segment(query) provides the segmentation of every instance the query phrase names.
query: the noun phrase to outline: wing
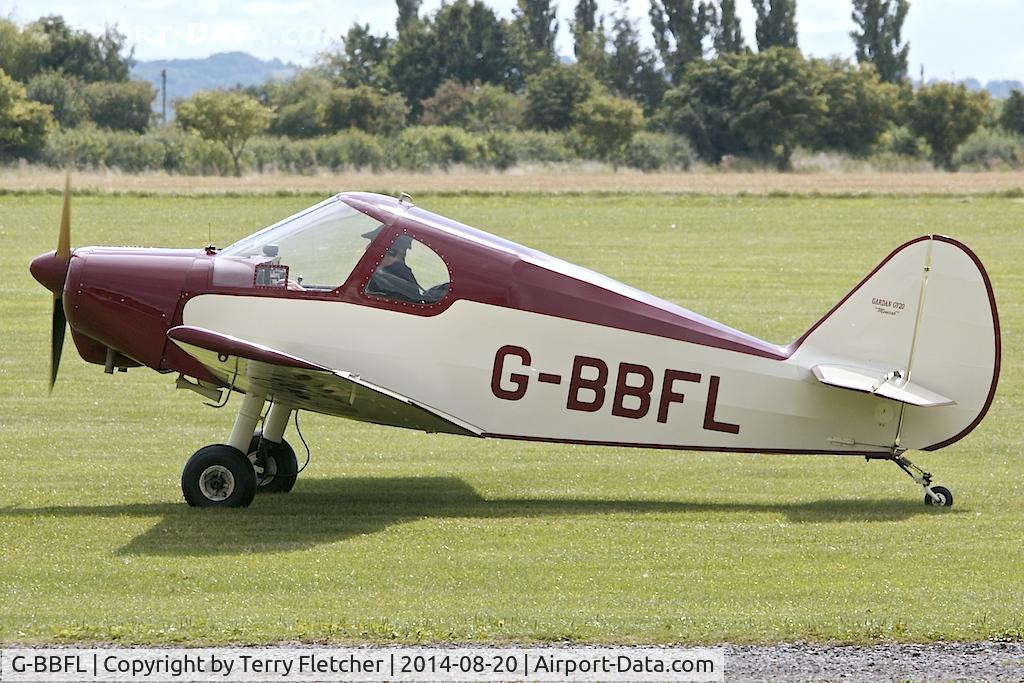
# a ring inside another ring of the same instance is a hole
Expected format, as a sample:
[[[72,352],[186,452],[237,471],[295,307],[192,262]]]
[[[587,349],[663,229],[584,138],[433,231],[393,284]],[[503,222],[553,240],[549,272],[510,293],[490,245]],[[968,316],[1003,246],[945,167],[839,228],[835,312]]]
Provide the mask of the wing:
[[[935,407],[955,404],[955,401],[912,382],[900,384],[892,382],[894,378],[888,375],[882,375],[876,371],[866,370],[847,366],[829,365],[818,365],[811,369],[816,378],[824,384],[873,394],[911,405],[926,407]]]
[[[269,399],[286,403],[300,409],[385,425],[435,432],[474,436],[481,436],[481,430],[448,414],[362,379],[357,374],[334,370],[268,347],[206,329],[180,325],[168,331],[169,339],[203,365],[226,386],[248,393],[253,390],[264,392]]]

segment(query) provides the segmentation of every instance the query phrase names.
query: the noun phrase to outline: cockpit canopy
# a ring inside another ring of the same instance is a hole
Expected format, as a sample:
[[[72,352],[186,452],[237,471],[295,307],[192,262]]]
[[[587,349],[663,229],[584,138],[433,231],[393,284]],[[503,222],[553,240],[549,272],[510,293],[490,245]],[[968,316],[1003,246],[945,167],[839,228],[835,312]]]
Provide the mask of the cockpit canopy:
[[[403,234],[387,237],[389,244],[377,243],[385,227],[380,221],[360,211],[337,197],[332,197],[245,238],[222,250],[215,261],[213,280],[214,286],[285,288],[292,291],[328,293],[340,289],[364,256],[379,259],[372,275],[361,291],[365,296],[426,305],[436,303],[447,294],[450,275],[443,259],[427,246],[413,237]]]

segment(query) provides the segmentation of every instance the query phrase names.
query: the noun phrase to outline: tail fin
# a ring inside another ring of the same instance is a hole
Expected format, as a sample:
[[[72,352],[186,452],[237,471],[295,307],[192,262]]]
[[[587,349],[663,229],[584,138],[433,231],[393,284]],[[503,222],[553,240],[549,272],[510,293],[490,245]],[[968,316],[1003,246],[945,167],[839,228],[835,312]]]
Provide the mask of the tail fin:
[[[1000,332],[995,301],[989,277],[977,256],[962,243],[944,236],[925,236],[906,243],[894,251],[831,311],[791,346],[794,361],[811,369],[822,383],[868,392],[901,402],[902,413],[896,446],[933,451],[963,438],[982,420],[994,396],[1000,365]]]

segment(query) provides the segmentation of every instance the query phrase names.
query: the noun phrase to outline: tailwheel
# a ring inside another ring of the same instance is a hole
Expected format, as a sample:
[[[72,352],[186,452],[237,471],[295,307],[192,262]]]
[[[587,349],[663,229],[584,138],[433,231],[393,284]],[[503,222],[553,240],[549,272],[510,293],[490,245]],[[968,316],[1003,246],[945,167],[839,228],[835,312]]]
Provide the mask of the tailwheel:
[[[262,432],[257,432],[252,437],[246,454],[255,472],[257,493],[286,493],[292,489],[296,481],[298,469],[297,459],[293,449],[284,439],[277,443],[262,437]]]
[[[227,445],[216,444],[206,446],[200,449],[191,456],[184,468],[181,481],[182,491],[188,505],[196,507],[246,507],[253,501],[257,488],[257,478],[252,464],[242,451]]]
[[[953,503],[953,498],[949,489],[941,486],[932,486],[932,475],[918,466],[914,464],[900,452],[894,452],[890,459],[924,488],[924,501],[926,505],[940,507],[951,507]]]
[[[951,507],[953,503],[953,498],[951,493],[947,488],[939,486],[932,486],[930,490],[926,490],[924,500],[925,504],[930,506],[947,507]]]

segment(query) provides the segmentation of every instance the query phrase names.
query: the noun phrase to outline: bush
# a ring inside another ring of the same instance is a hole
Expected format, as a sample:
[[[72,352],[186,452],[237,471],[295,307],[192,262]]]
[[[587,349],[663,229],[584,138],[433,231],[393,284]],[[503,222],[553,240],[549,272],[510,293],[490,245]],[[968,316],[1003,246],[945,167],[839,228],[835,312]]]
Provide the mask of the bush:
[[[105,135],[93,126],[83,126],[79,128],[59,131],[49,135],[41,158],[50,166],[60,167],[68,163],[79,169],[103,166],[108,144]]]
[[[525,121],[532,128],[542,130],[566,130],[574,124],[573,113],[577,105],[598,94],[603,94],[603,88],[590,73],[579,64],[566,65],[556,64],[527,79],[526,90]]]
[[[1020,168],[1024,163],[1024,142],[1020,136],[1010,133],[992,129],[984,128],[977,131],[962,144],[956,154],[955,161],[956,165],[964,165],[989,170],[1001,167]]]
[[[470,134],[460,129],[448,127],[431,127],[424,126],[407,128],[401,132],[390,150],[389,163],[394,167],[413,171],[426,170],[436,166],[445,169],[454,164],[479,165],[486,156],[486,148],[481,138]]]
[[[477,82],[466,84],[450,78],[441,84],[433,96],[422,101],[423,113],[420,120],[423,125],[455,126],[471,132],[510,131],[522,127],[524,100],[498,86]]]
[[[142,136],[122,131],[112,132],[107,137],[103,164],[109,168],[118,168],[126,172],[136,173],[163,168],[165,164],[166,150],[161,141],[149,136]]]
[[[689,170],[697,157],[692,146],[686,138],[679,135],[641,132],[636,134],[624,151],[624,162],[626,166],[646,172],[674,169]]]
[[[145,135],[139,135],[129,132],[98,129],[93,124],[58,132],[50,136],[43,152],[43,162],[59,168],[69,161],[77,168],[116,168],[126,172],[162,171],[194,175],[222,175],[232,171],[233,162],[229,154],[219,145],[170,127],[163,127]]]
[[[891,154],[898,156],[917,158],[929,156],[931,152],[926,142],[920,137],[916,135],[906,126],[892,127],[881,136],[876,147],[876,153]]]
[[[34,76],[28,83],[26,87],[27,96],[30,100],[51,106],[54,118],[62,128],[69,128],[77,126],[80,122],[87,118],[88,112],[88,107],[81,93],[84,84],[78,79],[59,72],[47,71]]]
[[[319,139],[317,145],[317,161],[322,166],[336,171],[348,168],[355,170],[369,168],[376,172],[381,170],[386,163],[385,152],[385,145],[380,137],[354,129],[338,133],[332,136]]]
[[[38,158],[44,148],[47,137],[54,124],[51,106],[26,99],[25,88],[0,69],[0,159],[15,159],[20,158],[33,159]]]
[[[298,174],[310,174],[316,171],[317,165],[316,143],[310,139],[291,140],[283,137],[280,144],[278,162],[283,170]]]
[[[147,137],[163,146],[164,155],[161,169],[150,169],[154,170],[163,170],[169,173],[187,173],[189,153],[188,147],[196,138],[170,125],[164,125],[148,133]]]
[[[515,165],[518,161],[512,134],[504,132],[495,132],[487,134],[484,138],[486,164],[500,170],[505,170]]]
[[[987,92],[970,93],[963,84],[939,83],[931,86],[924,86],[915,91],[909,112],[910,127],[915,133],[925,138],[931,147],[933,164],[950,171],[955,170],[954,156],[957,148],[980,127],[989,105]]]
[[[576,105],[573,114],[576,131],[597,158],[609,161],[616,167],[620,163],[624,149],[644,126],[644,120],[641,108],[633,100],[606,95],[596,95]]]
[[[509,139],[515,158],[520,162],[556,163],[577,160],[578,156],[570,144],[570,136],[564,133],[533,131],[522,131],[510,135]]]
[[[147,81],[130,81],[125,83],[105,82],[90,83],[84,87],[83,96],[88,107],[89,118],[100,127],[142,133],[148,129],[152,113],[151,106],[156,94],[155,88]]]
[[[371,133],[380,134],[394,134],[404,127],[410,109],[398,93],[383,94],[367,86],[359,86],[353,89],[343,88],[334,89],[330,94],[325,115],[326,127],[333,132],[355,128]]]
[[[423,171],[460,164],[483,168],[506,169],[520,163],[566,163],[586,158],[586,145],[574,133],[502,132],[475,135],[450,127],[411,127],[395,138],[373,135],[354,129],[323,137],[296,139],[278,136],[259,136],[251,139],[241,160],[255,171],[310,174],[326,168],[332,171],[397,169]],[[56,132],[49,137],[41,159],[50,166],[62,167],[68,159],[78,168],[117,168],[127,172],[163,171],[191,175],[223,175],[233,173],[235,161],[224,146],[173,126],[163,126],[143,135],[102,129],[91,124]],[[696,155],[687,141],[679,135],[639,132],[623,153],[624,164],[646,171],[690,168]]]
[[[1009,132],[1024,135],[1024,93],[1020,90],[1012,90],[1008,98],[1003,103],[999,118],[999,122],[1000,126]]]

